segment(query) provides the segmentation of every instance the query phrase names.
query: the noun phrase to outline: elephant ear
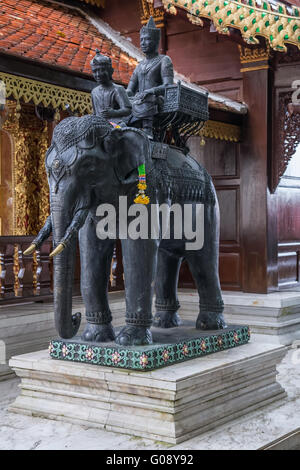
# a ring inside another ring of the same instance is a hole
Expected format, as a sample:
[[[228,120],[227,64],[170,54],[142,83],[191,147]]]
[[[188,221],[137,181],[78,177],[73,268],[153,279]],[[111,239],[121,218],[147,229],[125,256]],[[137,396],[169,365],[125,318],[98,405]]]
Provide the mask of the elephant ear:
[[[145,164],[148,168],[150,167],[146,164],[150,162],[150,149],[149,140],[146,134],[138,129],[128,127],[126,128],[114,128],[105,140],[105,148],[109,155],[111,155],[115,160],[114,166],[118,179],[123,182],[129,182],[129,178],[133,171],[138,169],[141,164]],[[136,180],[137,173],[134,176]]]

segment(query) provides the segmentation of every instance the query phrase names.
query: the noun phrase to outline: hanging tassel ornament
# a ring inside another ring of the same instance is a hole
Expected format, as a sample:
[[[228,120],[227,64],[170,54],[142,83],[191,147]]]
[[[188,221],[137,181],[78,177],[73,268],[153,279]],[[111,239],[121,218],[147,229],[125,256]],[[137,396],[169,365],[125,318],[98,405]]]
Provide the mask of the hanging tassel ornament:
[[[145,164],[143,164],[138,167],[139,177],[138,190],[139,190],[134,201],[137,204],[148,204],[150,201],[149,197],[145,194],[145,191],[147,187],[146,183],[146,179]]]

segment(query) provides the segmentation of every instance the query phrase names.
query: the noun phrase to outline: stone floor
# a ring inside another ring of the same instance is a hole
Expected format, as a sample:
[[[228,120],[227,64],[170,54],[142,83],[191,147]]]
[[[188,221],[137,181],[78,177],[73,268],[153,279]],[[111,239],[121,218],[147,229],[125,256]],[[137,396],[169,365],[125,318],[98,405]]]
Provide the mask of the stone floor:
[[[158,449],[197,450],[212,449],[216,450],[227,449],[257,449],[278,438],[300,427],[300,349],[290,349],[279,368],[278,380],[286,390],[288,394],[287,398],[222,426],[215,430],[186,441],[180,445],[174,446],[131,436],[59,422],[42,419],[38,417],[30,417],[7,412],[7,407],[18,394],[18,378],[0,382],[0,450],[19,450],[23,449],[54,450],[72,449],[83,450],[110,449],[127,450]],[[251,339],[255,342],[255,336]]]

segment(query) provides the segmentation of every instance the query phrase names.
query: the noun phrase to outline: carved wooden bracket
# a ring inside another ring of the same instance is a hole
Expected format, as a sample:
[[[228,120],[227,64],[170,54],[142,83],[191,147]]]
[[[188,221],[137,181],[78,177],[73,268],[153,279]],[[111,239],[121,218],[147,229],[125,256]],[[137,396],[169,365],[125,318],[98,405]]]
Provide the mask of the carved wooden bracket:
[[[278,95],[277,109],[273,131],[274,133],[274,145],[272,155],[270,189],[272,193],[274,193],[287,167],[290,160],[295,153],[297,148],[300,143],[300,115],[298,111],[299,106],[292,103],[292,97],[293,91],[283,92]]]

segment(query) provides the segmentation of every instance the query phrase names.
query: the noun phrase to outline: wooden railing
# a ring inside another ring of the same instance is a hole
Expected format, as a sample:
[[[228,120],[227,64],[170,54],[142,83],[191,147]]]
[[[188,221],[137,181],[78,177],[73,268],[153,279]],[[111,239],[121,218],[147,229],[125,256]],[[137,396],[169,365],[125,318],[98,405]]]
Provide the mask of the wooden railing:
[[[31,301],[33,300],[38,301],[45,300],[52,296],[53,268],[52,260],[49,258],[49,254],[52,249],[52,243],[51,239],[47,240],[33,255],[25,256],[23,253],[29,246],[34,238],[33,236],[0,236],[0,306],[6,303],[20,302],[26,300]],[[114,252],[110,280],[109,290],[121,290],[124,288],[122,259],[120,242],[117,242]],[[76,295],[80,294],[80,262],[79,253],[77,250],[77,259],[74,279],[73,294]]]
[[[32,255],[26,256],[22,253],[30,246],[34,236],[2,236],[0,239],[0,305],[5,301],[18,300],[26,298],[42,298],[52,296],[52,263],[49,258],[49,254],[51,250],[51,240],[44,243],[40,250],[38,250]]]

